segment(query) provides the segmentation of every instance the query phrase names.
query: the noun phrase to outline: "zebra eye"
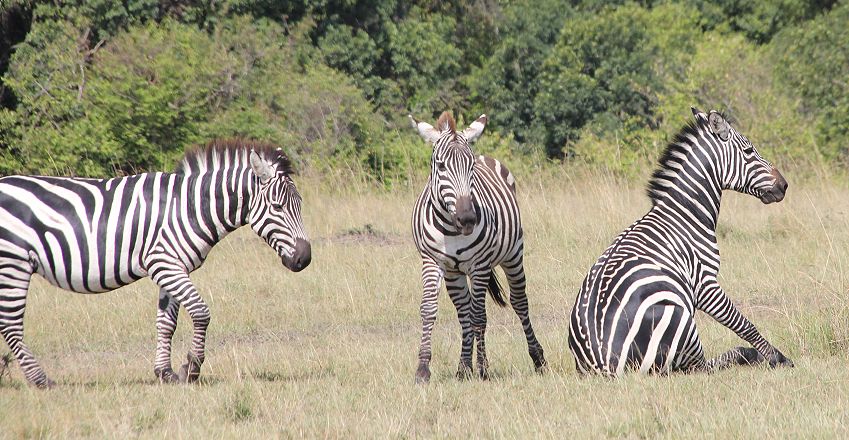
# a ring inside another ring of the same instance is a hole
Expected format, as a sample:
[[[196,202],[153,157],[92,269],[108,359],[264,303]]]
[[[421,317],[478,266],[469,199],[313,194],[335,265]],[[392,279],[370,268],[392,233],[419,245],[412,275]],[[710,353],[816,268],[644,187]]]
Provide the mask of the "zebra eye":
[[[439,171],[444,172],[446,169],[445,163],[443,162],[437,162],[437,168]]]
[[[283,209],[283,205],[279,203],[272,203],[271,206],[273,210],[278,211],[282,211]]]
[[[743,151],[746,154],[750,154],[754,152],[754,147],[750,145],[744,148]]]

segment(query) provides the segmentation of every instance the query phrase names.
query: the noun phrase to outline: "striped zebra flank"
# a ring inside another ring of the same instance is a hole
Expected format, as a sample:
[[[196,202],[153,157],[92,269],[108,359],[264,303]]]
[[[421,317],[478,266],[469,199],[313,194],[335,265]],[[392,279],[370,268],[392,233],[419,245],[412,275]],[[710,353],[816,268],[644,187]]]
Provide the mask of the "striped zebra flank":
[[[437,295],[444,278],[448,293],[456,309],[462,332],[462,343],[457,376],[463,378],[471,377],[473,347],[477,353],[477,367],[480,377],[488,378],[488,364],[485,345],[486,318],[485,299],[487,291],[498,305],[505,306],[507,302],[493,270],[500,265],[507,278],[509,289],[509,302],[522,324],[532,360],[537,370],[541,371],[545,365],[543,350],[536,338],[529,316],[523,260],[523,235],[514,178],[508,169],[495,159],[475,155],[469,145],[481,136],[488,118],[483,114],[463,131],[457,131],[455,121],[447,111],[439,117],[436,127],[409,117],[412,124],[433,148],[429,181],[413,207],[412,230],[415,243],[422,260],[423,295],[421,304],[422,334],[415,379],[417,383],[429,382],[431,374],[429,366],[432,356],[431,337],[437,314]]]
[[[569,344],[579,372],[618,376],[629,370],[651,373],[714,371],[734,365],[745,365],[766,362],[771,366],[793,366],[792,362],[765,339],[751,322],[742,315],[718,284],[720,257],[715,233],[722,191],[728,189],[754,196],[766,204],[782,201],[788,185],[780,172],[761,156],[749,140],[733,128],[722,114],[712,111],[706,114],[693,108],[694,120],[680,131],[664,152],[647,190],[653,204],[648,213],[621,233],[594,264],[584,280],[570,315]],[[704,312],[735,333],[753,347],[737,347],[709,361],[705,357],[694,319],[696,309]]]
[[[281,149],[265,144],[243,140],[223,140],[188,151],[174,173],[158,172],[108,179],[31,176],[9,176],[0,178],[0,332],[17,359],[28,382],[41,388],[53,385],[25,343],[23,337],[24,312],[31,275],[36,272],[57,287],[80,293],[102,293],[149,276],[160,288],[156,323],[157,343],[154,372],[162,382],[192,382],[198,378],[205,355],[206,330],[210,319],[209,308],[189,278],[191,272],[201,266],[213,246],[235,229],[247,224],[276,251],[287,268],[297,273],[311,262],[311,248],[301,220],[301,199],[291,177],[291,164]],[[181,304],[193,322],[193,336],[187,362],[176,374],[171,366],[171,342]]]

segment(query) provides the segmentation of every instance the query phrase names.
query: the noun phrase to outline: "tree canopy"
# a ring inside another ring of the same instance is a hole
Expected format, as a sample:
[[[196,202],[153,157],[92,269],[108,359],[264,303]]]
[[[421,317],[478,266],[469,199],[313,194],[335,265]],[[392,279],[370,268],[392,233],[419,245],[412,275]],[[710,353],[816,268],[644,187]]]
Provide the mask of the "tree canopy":
[[[352,169],[385,181],[402,178],[430,155],[405,124],[408,112],[427,120],[448,109],[462,122],[488,113],[491,122],[479,150],[496,152],[509,162],[579,161],[625,171],[636,162],[653,157],[688,117],[690,105],[720,109],[739,120],[740,128],[774,158],[798,162],[846,161],[849,132],[849,2],[828,0],[705,1],[701,0],[640,1],[468,0],[450,2],[379,0],[307,0],[279,2],[265,0],[185,1],[174,0],[82,1],[11,0],[0,5],[0,172],[101,176],[171,169],[187,147],[217,137],[250,137],[279,144],[303,167],[319,171]]]

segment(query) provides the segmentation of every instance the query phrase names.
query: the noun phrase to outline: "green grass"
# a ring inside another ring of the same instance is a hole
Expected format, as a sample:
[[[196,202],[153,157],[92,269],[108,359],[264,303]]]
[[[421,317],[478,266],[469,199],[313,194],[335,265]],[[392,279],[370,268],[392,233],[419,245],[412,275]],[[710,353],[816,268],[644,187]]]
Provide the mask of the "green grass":
[[[584,274],[617,233],[646,211],[649,205],[641,187],[606,175],[578,176],[566,172],[542,177],[519,177],[520,201],[526,228],[526,256],[531,314],[551,367],[546,375],[535,375],[516,315],[489,302],[488,348],[493,380],[459,381],[453,377],[459,353],[459,328],[451,303],[443,293],[434,338],[433,379],[428,387],[413,384],[419,338],[420,263],[410,238],[409,217],[419,184],[390,191],[333,189],[300,181],[305,201],[304,213],[313,241],[314,263],[302,273],[289,273],[269,249],[247,229],[236,232],[219,245],[193,279],[212,310],[207,356],[200,383],[189,386],[158,385],[152,372],[157,290],[147,279],[114,293],[90,296],[62,292],[39,279],[31,287],[26,322],[26,339],[58,387],[45,391],[28,388],[16,364],[0,381],[0,438],[45,437],[145,438],[320,437],[345,438],[370,437],[632,437],[841,437],[849,434],[849,304],[846,293],[849,270],[849,192],[844,184],[815,180],[796,183],[792,172],[786,201],[765,207],[755,199],[726,192],[719,229],[723,263],[721,281],[726,292],[773,343],[796,362],[795,369],[736,368],[713,375],[654,377],[631,375],[618,380],[578,377],[566,343],[567,317]],[[742,344],[733,334],[700,313],[699,328],[709,356]],[[175,367],[185,360],[190,327],[183,313],[175,342]]]

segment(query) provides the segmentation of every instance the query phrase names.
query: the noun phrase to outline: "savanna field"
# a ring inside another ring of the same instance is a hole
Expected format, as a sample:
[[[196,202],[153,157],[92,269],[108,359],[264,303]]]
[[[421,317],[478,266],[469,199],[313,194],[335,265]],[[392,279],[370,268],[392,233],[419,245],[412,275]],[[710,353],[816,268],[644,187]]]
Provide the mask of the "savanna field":
[[[566,342],[568,315],[585,272],[616,234],[646,211],[650,204],[640,183],[599,173],[573,172],[566,169],[536,176],[518,175],[520,201],[526,233],[526,266],[531,316],[550,365],[546,374],[535,374],[518,320],[509,308],[500,309],[489,299],[487,343],[492,380],[459,381],[454,377],[459,353],[459,328],[453,306],[442,289],[434,337],[433,378],[427,387],[413,384],[419,340],[420,262],[409,232],[409,215],[421,182],[386,190],[341,180],[332,184],[303,176],[297,180],[305,201],[304,218],[313,243],[313,263],[297,275],[285,269],[272,251],[246,227],[227,237],[192,277],[213,313],[200,383],[189,385],[160,385],[153,375],[157,289],[148,279],[108,294],[86,296],[60,291],[37,278],[30,291],[26,319],[26,340],[58,387],[44,391],[27,386],[18,366],[12,363],[0,379],[0,437],[184,438],[287,437],[361,438],[566,437],[841,437],[849,434],[849,306],[846,277],[849,272],[849,191],[844,179],[813,174],[802,177],[787,169],[790,188],[783,203],[765,206],[753,198],[725,192],[718,232],[723,261],[720,280],[726,292],[771,342],[796,362],[796,368],[736,367],[713,375],[629,376],[616,380],[578,376]],[[700,312],[697,319],[708,357],[744,342]],[[174,364],[183,363],[191,335],[188,317],[183,312],[175,338]]]

